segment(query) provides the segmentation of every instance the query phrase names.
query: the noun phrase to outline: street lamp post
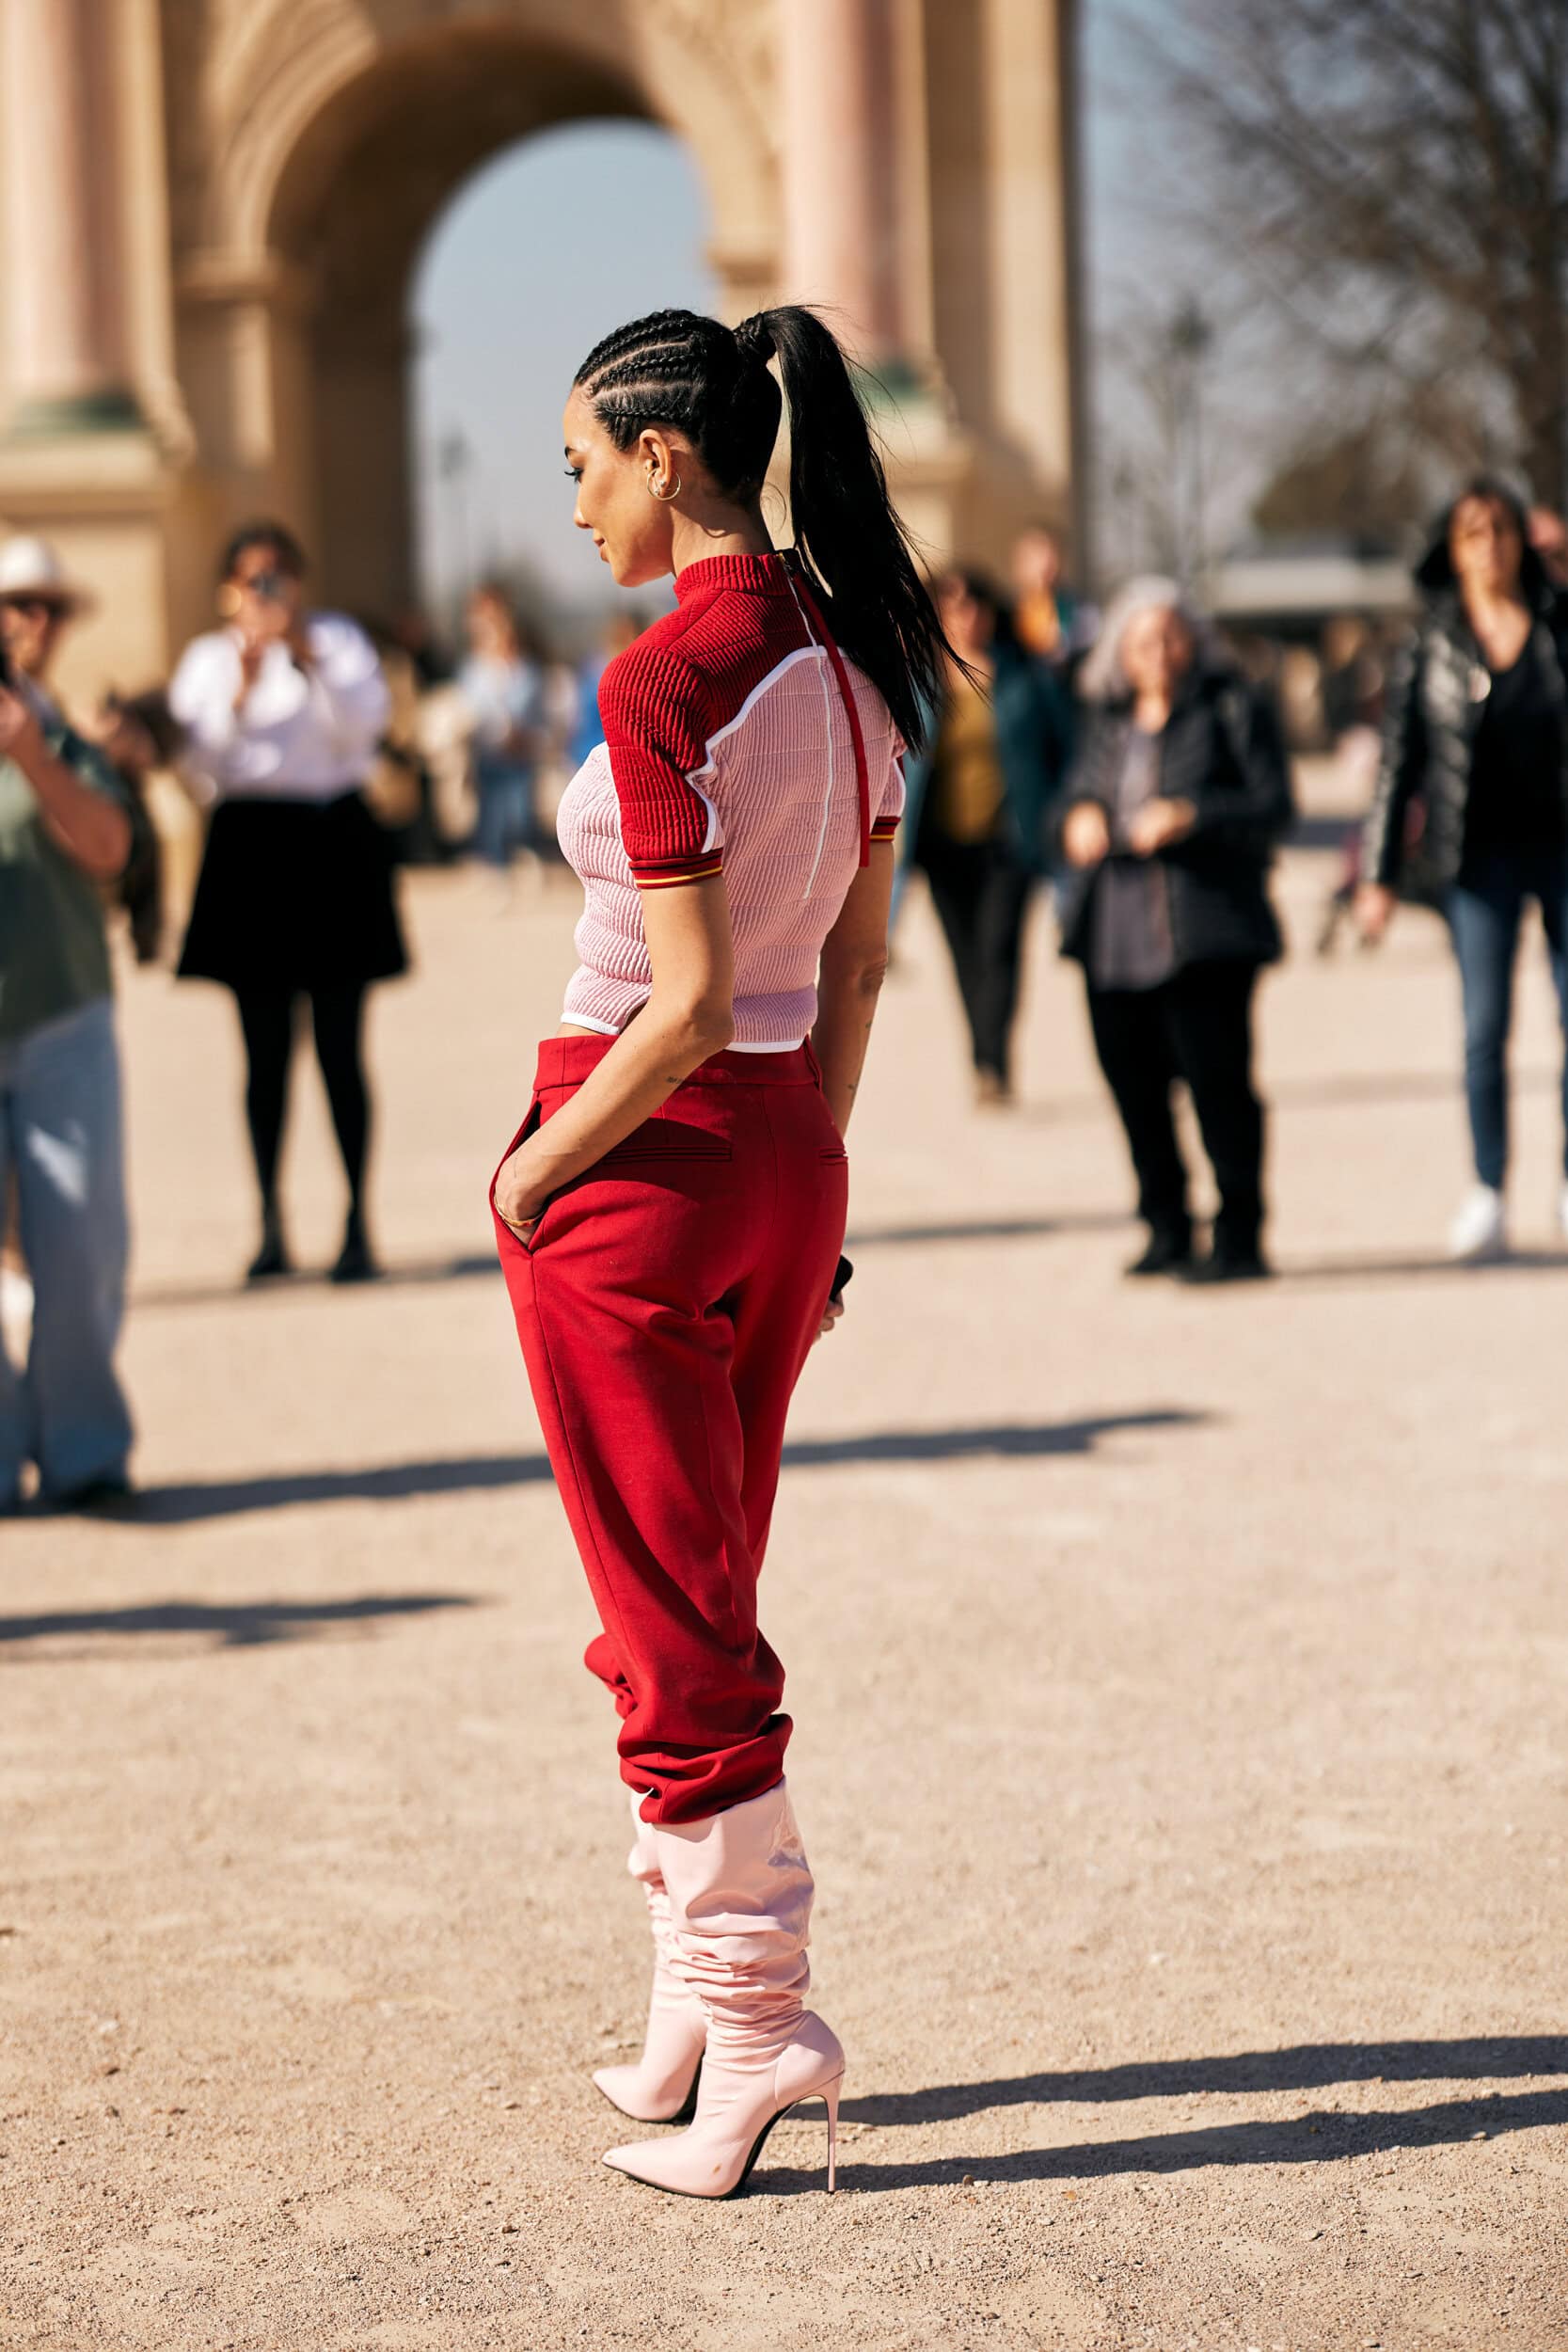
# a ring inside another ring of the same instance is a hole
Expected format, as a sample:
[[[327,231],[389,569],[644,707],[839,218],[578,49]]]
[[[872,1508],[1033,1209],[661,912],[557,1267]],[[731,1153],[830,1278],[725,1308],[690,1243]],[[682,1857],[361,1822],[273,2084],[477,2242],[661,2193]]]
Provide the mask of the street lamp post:
[[[473,464],[473,447],[460,426],[451,428],[440,438],[436,454],[436,472],[446,493],[448,544],[452,562],[452,594],[454,609],[459,611],[471,580],[467,485]]]

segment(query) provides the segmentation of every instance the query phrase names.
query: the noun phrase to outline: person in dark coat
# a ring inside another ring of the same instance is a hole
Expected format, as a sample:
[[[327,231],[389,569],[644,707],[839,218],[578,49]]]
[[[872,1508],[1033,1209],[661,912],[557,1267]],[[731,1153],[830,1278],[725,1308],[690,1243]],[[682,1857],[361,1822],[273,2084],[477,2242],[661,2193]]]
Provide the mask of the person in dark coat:
[[[1531,537],[1526,508],[1505,485],[1482,476],[1454,501],[1416,576],[1425,602],[1417,628],[1391,667],[1382,762],[1364,834],[1358,914],[1367,936],[1381,937],[1401,897],[1433,906],[1447,917],[1460,975],[1464,1008],[1466,1095],[1476,1181],[1449,1229],[1449,1253],[1461,1262],[1495,1258],[1508,1248],[1504,1193],[1509,1146],[1507,1059],[1516,948],[1526,903],[1540,905],[1563,1025],[1568,1035],[1568,594],[1555,584]],[[1555,1208],[1560,1228],[1568,1238],[1567,1174]],[[1565,1169],[1568,1166],[1568,1067],[1562,1078]]]
[[[942,697],[923,750],[906,761],[907,802],[903,830],[903,860],[923,867],[951,955],[970,1032],[977,1101],[991,1107],[1011,1099],[1010,1049],[1018,1001],[1022,938],[1029,901],[1045,866],[1045,821],[1069,750],[1069,712],[1065,690],[1018,644],[1006,603],[983,574],[955,570],[937,582],[936,600],[947,639],[964,664],[950,663]]]
[[[1281,955],[1281,936],[1265,883],[1273,852],[1293,816],[1289,768],[1279,718],[1270,698],[1206,650],[1174,582],[1151,578],[1132,582],[1114,603],[1082,676],[1089,710],[1080,752],[1062,796],[1054,831],[1069,875],[1062,902],[1062,952],[1084,964],[1094,1045],[1127,1135],[1149,1240],[1131,1274],[1181,1273],[1204,1281],[1255,1279],[1268,1272],[1261,1249],[1264,1118],[1252,1077],[1251,1008],[1259,971]],[[1220,1196],[1209,1257],[1196,1262],[1187,1175],[1173,1125],[1171,1089],[1178,1077],[1189,1088]]]

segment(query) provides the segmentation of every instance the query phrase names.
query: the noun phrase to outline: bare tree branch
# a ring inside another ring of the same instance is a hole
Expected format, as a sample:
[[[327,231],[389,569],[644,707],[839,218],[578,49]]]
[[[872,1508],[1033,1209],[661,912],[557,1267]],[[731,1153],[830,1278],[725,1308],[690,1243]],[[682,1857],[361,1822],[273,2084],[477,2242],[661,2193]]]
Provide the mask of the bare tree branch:
[[[1209,239],[1253,274],[1272,303],[1345,368],[1368,371],[1361,405],[1377,405],[1373,376],[1407,387],[1427,380],[1435,361],[1463,365],[1481,410],[1509,419],[1505,453],[1529,472],[1538,496],[1568,505],[1568,9],[1565,0],[1172,0],[1161,33],[1151,36],[1165,87],[1199,144]]]

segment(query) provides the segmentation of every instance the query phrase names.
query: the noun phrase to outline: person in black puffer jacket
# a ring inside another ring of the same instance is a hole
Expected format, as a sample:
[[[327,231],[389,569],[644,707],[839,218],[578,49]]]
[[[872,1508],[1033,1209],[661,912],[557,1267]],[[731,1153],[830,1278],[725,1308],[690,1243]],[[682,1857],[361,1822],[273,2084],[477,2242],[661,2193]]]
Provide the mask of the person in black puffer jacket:
[[[1251,1077],[1251,1006],[1258,972],[1281,955],[1281,936],[1265,883],[1274,850],[1292,820],[1290,770],[1278,717],[1271,701],[1207,650],[1174,581],[1137,580],[1114,602],[1082,681],[1093,712],[1059,806],[1055,833],[1067,876],[1061,910],[1063,953],[1085,965],[1094,1044],[1127,1135],[1150,1240],[1131,1274],[1179,1272],[1202,1280],[1253,1279],[1268,1271],[1261,1250],[1263,1112]],[[1170,1091],[1178,1077],[1188,1084],[1221,1197],[1209,1257],[1195,1263],[1186,1172],[1177,1143]]]
[[[1369,938],[1382,935],[1401,897],[1435,906],[1448,919],[1461,977],[1465,1040],[1465,1083],[1476,1181],[1449,1231],[1450,1255],[1465,1262],[1497,1257],[1507,1246],[1504,1198],[1509,1139],[1506,1060],[1514,958],[1526,901],[1534,897],[1541,908],[1564,1027],[1568,1032],[1568,596],[1553,584],[1531,542],[1524,505],[1504,484],[1481,476],[1456,498],[1416,577],[1426,602],[1418,626],[1390,671],[1383,759],[1364,834],[1358,916]],[[1568,1237],[1567,1180],[1557,1203],[1558,1221]],[[1562,1117],[1568,1136],[1568,1070],[1564,1067]]]

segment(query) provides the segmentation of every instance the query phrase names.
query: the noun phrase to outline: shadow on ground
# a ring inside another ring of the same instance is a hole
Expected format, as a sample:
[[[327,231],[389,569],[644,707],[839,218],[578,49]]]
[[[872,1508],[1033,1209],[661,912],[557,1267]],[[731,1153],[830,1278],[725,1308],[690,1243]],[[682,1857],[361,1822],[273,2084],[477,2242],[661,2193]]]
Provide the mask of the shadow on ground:
[[[1354,1253],[1311,1261],[1280,1263],[1277,1271],[1283,1282],[1336,1282],[1363,1287],[1380,1282],[1437,1276],[1467,1281],[1500,1277],[1568,1272],[1568,1254],[1562,1251],[1515,1250],[1497,1260],[1471,1263],[1433,1255],[1388,1256],[1375,1253]]]
[[[161,1528],[256,1511],[346,1501],[391,1501],[547,1483],[552,1475],[547,1457],[540,1454],[477,1456],[332,1470],[290,1472],[143,1488],[111,1514],[115,1524]],[[1085,1454],[1105,1437],[1120,1433],[1193,1426],[1211,1416],[1171,1407],[1056,1422],[874,1433],[832,1439],[801,1439],[784,1446],[784,1470],[842,1467],[859,1463],[903,1463]]]
[[[1100,2142],[1080,2142],[1005,2153],[975,2153],[898,2163],[840,2162],[839,2190],[868,2192],[959,2185],[967,2178],[994,2183],[1035,2181],[1074,2183],[1124,2174],[1168,2175],[1212,2166],[1268,2166],[1329,2163],[1369,2154],[1487,2139],[1531,2129],[1560,2128],[1568,2122],[1568,2089],[1509,2095],[1489,2095],[1392,2113],[1317,2110],[1288,2121],[1243,2122]],[[768,2193],[789,2195],[821,2189],[820,2169],[765,2173],[758,2185]]]
[[[970,1220],[927,1225],[854,1229],[846,1236],[846,1249],[1042,1238],[1069,1233],[1120,1231],[1133,1221],[1130,1209],[1109,1208],[1100,1211]],[[334,1289],[325,1270],[293,1273],[247,1290],[239,1280],[194,1285],[156,1284],[135,1289],[131,1303],[135,1311],[234,1302],[243,1292],[259,1302],[299,1297],[301,1293]],[[494,1249],[401,1263],[388,1267],[371,1291],[426,1285],[501,1276]]]
[[[58,1637],[197,1634],[214,1636],[214,1647],[246,1646],[309,1638],[331,1628],[479,1605],[473,1597],[460,1595],[371,1596],[333,1602],[264,1602],[216,1604],[173,1601],[118,1609],[62,1611],[0,1617],[0,1646]]]
[[[844,2102],[846,2119],[884,2126],[925,2124],[1018,2105],[1101,2104],[1212,2092],[1236,2095],[1324,2087],[1347,2083],[1496,2079],[1568,2074],[1568,2033],[1441,2041],[1418,2040],[1309,2044],[1203,2058],[1145,2061],[1101,2069],[1072,2070],[871,2095]]]
[[[1567,2087],[1511,2094],[1496,2092],[1395,2112],[1316,2107],[1292,2118],[1233,2122],[1088,2142],[1063,2138],[1061,2145],[1006,2153],[974,2153],[904,2162],[859,2162],[851,2155],[838,2169],[840,2188],[865,2192],[979,2182],[1084,2181],[1132,2173],[1169,2174],[1213,2166],[1317,2164],[1375,2153],[1485,2139],[1568,2123]],[[1316,2090],[1345,2083],[1389,2084],[1568,2075],[1568,2036],[1528,2036],[1441,2042],[1334,2043],[1004,2079],[864,2097],[845,2102],[845,2121],[881,2128],[939,2123],[1008,2106],[1093,2103]],[[762,2192],[791,2195],[821,2187],[819,2169],[769,2170],[758,2181]]]

